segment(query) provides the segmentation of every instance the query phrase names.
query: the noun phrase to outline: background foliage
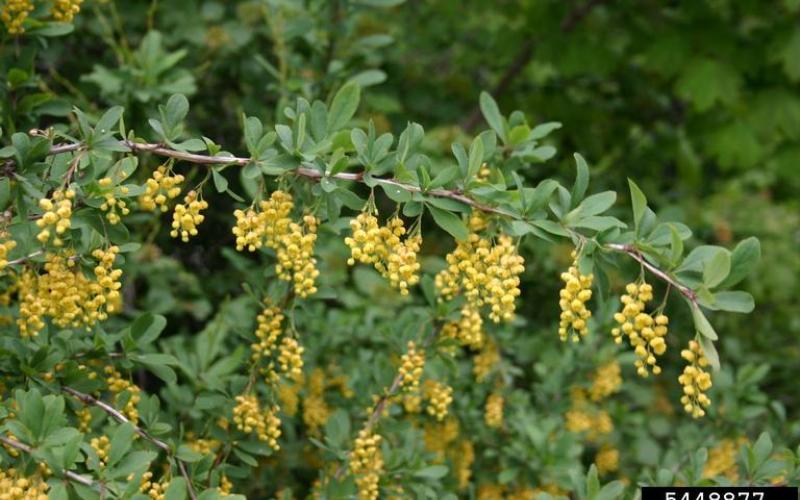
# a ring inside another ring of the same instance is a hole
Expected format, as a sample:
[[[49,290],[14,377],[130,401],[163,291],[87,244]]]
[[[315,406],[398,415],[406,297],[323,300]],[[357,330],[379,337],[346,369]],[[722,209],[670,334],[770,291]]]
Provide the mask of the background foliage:
[[[381,432],[389,443],[384,496],[528,498],[543,492],[610,499],[638,484],[797,483],[797,458],[786,452],[800,442],[796,385],[800,320],[797,316],[800,227],[798,201],[800,150],[800,3],[714,0],[669,2],[525,0],[521,1],[273,0],[211,1],[190,0],[116,1],[86,0],[71,23],[53,21],[51,1],[36,1],[20,36],[3,31],[0,43],[0,112],[4,165],[0,196],[13,235],[21,234],[19,217],[10,208],[58,186],[55,174],[36,185],[15,176],[13,161],[26,165],[23,176],[42,177],[43,154],[54,136],[24,145],[13,134],[52,126],[60,139],[93,137],[98,144],[97,171],[110,168],[112,155],[96,122],[113,106],[124,106],[124,127],[138,137],[216,153],[215,144],[240,156],[256,155],[247,135],[261,137],[277,123],[297,128],[298,98],[326,101],[330,112],[336,92],[361,87],[359,108],[349,125],[397,136],[413,121],[427,131],[418,148],[433,176],[455,164],[451,143],[470,151],[479,132],[496,126],[479,104],[482,89],[491,92],[505,116],[517,108],[530,125],[555,122],[539,138],[497,150],[512,190],[511,170],[529,187],[552,177],[570,189],[575,176],[574,150],[591,163],[591,192],[617,191],[619,202],[605,214],[631,222],[628,178],[634,179],[659,217],[691,227],[686,249],[715,244],[731,249],[747,236],[759,237],[763,259],[738,287],[752,294],[758,307],[750,314],[711,313],[722,367],[714,376],[713,404],[704,420],[692,420],[679,406],[680,347],[695,333],[690,311],[674,292],[669,304],[671,342],[660,377],[637,378],[630,349],[616,348],[609,334],[622,288],[639,274],[635,261],[621,260],[606,269],[610,294],[595,303],[593,333],[580,345],[562,344],[557,336],[559,274],[570,265],[571,241],[547,232],[557,244],[529,235],[520,244],[526,263],[515,322],[487,327],[498,346],[498,360],[485,381],[473,377],[474,353],[433,359],[427,373],[452,385],[458,428],[403,414],[396,404]],[[231,413],[235,397],[247,383],[246,368],[261,297],[281,298],[270,259],[235,252],[232,212],[253,195],[254,176],[235,166],[216,168],[203,193],[210,206],[198,235],[185,245],[169,237],[170,217],[132,213],[124,240],[124,310],[92,335],[53,329],[26,346],[12,324],[2,326],[3,430],[42,451],[27,458],[1,450],[3,466],[35,471],[39,461],[53,469],[50,495],[92,497],[92,488],[58,479],[77,462],[89,475],[122,483],[143,465],[171,480],[176,499],[186,491],[172,455],[189,464],[199,492],[229,477],[234,492],[253,498],[347,497],[356,491],[351,477],[332,482],[376,395],[392,383],[399,357],[431,309],[422,284],[407,298],[398,296],[370,266],[347,267],[347,219],[361,207],[342,193],[343,218],[322,225],[315,252],[320,265],[319,294],[294,304],[293,325],[304,343],[305,381],[290,386],[300,405],[292,415],[284,393],[280,452],[214,424]],[[96,371],[102,380],[108,363],[141,388],[140,424],[172,450],[168,454],[137,439],[131,448],[132,426],[119,425],[94,406],[92,425],[77,438],[79,399],[58,393],[57,383],[89,394],[101,390],[78,370]],[[569,429],[576,386],[589,390],[600,368],[616,360],[622,368],[620,390],[585,410],[608,414],[614,429],[598,437]],[[441,269],[456,230],[428,214],[423,220],[422,269],[430,275]],[[105,434],[123,467],[93,467],[90,440]],[[485,425],[484,406],[491,392],[504,395],[504,424],[498,429]],[[475,455],[467,487],[459,487],[459,461],[470,439]],[[144,154],[132,179],[140,185],[164,159]],[[209,168],[179,162],[175,167],[196,185]],[[322,191],[297,186],[298,206],[311,206]],[[398,200],[377,189],[379,211],[388,217]],[[367,199],[368,188],[339,183],[338,189]],[[21,243],[10,255],[18,259],[37,247]],[[184,94],[192,107],[185,120],[181,100],[172,95]],[[616,467],[600,457],[611,450],[619,452]],[[67,405],[62,418],[41,423],[38,414],[56,415]],[[310,380],[326,379],[320,397]],[[518,161],[503,154],[528,148]],[[215,440],[210,454],[196,442]],[[150,127],[152,118],[161,122],[163,134]],[[57,364],[70,366],[52,381]],[[52,170],[67,170],[66,158]]]

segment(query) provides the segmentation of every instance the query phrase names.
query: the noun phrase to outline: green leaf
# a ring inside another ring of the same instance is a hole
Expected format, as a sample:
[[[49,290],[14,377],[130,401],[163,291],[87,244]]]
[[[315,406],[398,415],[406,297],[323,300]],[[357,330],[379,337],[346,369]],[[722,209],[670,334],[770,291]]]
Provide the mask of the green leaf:
[[[609,209],[613,205],[616,200],[616,193],[612,191],[605,191],[605,192],[594,194],[584,199],[573,211],[574,215],[573,218],[585,217],[597,215],[602,213]],[[570,218],[569,213],[566,218]]]
[[[696,111],[703,112],[709,110],[715,103],[732,104],[738,97],[741,78],[732,65],[724,62],[706,58],[698,58],[686,66],[676,83],[676,91],[678,96],[691,102]]]
[[[395,185],[380,183],[380,186],[389,198],[397,203],[405,203],[412,200],[412,194],[407,190],[399,187]]]
[[[182,477],[173,477],[170,481],[169,486],[164,494],[164,500],[185,500],[187,496],[187,485],[186,480]]]
[[[165,317],[147,312],[137,317],[132,324],[130,328],[132,337],[139,345],[144,346],[149,345],[158,338],[166,326],[167,322]]]
[[[755,306],[753,296],[747,292],[741,291],[723,291],[714,294],[714,301],[712,305],[712,309],[742,313],[748,313],[752,312]]]
[[[336,93],[331,104],[327,117],[328,133],[336,131],[344,127],[354,115],[357,110],[360,99],[360,87],[354,81],[346,84]]]
[[[545,220],[537,220],[531,221],[531,224],[549,233],[559,236],[565,237],[569,237],[570,234],[564,227],[557,223],[549,220],[543,219]]]
[[[486,121],[501,139],[505,144],[508,140],[507,125],[499,110],[497,103],[490,94],[484,91],[480,95],[479,101],[481,111]]]
[[[115,430],[110,439],[110,451],[108,457],[108,465],[112,466],[118,463],[127,453],[130,449],[133,443],[133,439],[135,432],[133,426],[128,422],[119,425]]]
[[[466,240],[469,234],[468,230],[462,219],[452,213],[430,205],[427,206],[427,207],[437,225],[446,231],[459,241]]]
[[[638,186],[632,179],[628,179],[631,196],[633,214],[634,218],[634,225],[637,235],[641,233],[639,231],[647,206],[647,200],[644,194]]]
[[[576,163],[576,167],[577,171],[576,175],[576,179],[571,192],[571,204],[570,209],[575,207],[582,201],[588,187],[589,179],[589,171],[588,166],[584,158],[579,153],[575,153],[574,156]]]
[[[712,368],[716,371],[719,371],[720,367],[720,363],[719,356],[716,349],[715,345],[712,339],[701,335],[698,340],[703,350],[703,352]]]
[[[173,127],[181,123],[185,118],[189,110],[189,104],[187,98],[181,94],[174,94],[169,99],[165,108],[165,117],[167,124]]]
[[[439,479],[446,476],[449,470],[448,466],[442,465],[432,465],[427,467],[420,469],[414,472],[414,476],[416,477],[428,479]]]
[[[212,169],[212,175],[214,186],[218,193],[224,193],[228,188],[228,182],[226,178],[216,169]]]
[[[478,173],[483,162],[484,152],[484,145],[482,140],[478,137],[473,140],[470,148],[468,162],[468,171],[467,175],[468,179],[474,179]]]
[[[719,286],[722,288],[727,288],[735,285],[739,283],[752,272],[753,268],[757,265],[761,257],[760,241],[753,236],[742,241],[736,246],[731,255],[730,271],[728,275]]]
[[[691,307],[692,315],[696,329],[700,335],[711,340],[717,340],[718,337],[712,326],[698,306],[693,304]]]
[[[720,284],[729,274],[731,267],[731,254],[726,250],[722,248],[718,248],[716,252],[709,259],[704,262],[703,271],[703,283],[709,288],[713,288]]]

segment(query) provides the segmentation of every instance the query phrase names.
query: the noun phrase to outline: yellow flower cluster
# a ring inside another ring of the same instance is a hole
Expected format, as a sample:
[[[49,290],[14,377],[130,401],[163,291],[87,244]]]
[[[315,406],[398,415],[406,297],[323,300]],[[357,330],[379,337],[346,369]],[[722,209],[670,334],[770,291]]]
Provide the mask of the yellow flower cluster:
[[[0,12],[0,19],[4,24],[9,34],[14,35],[18,35],[24,33],[25,29],[22,25],[29,14],[34,9],[33,0],[6,0]]]
[[[284,316],[278,307],[272,305],[268,298],[264,302],[265,306],[257,317],[257,328],[255,334],[258,341],[251,344],[252,358],[254,362],[271,355],[277,344],[278,339],[282,332],[281,326]]]
[[[277,441],[281,434],[280,419],[276,416],[280,408],[276,405],[267,411],[263,411],[256,395],[252,394],[247,395],[240,395],[236,397],[237,404],[233,410],[233,419],[238,430],[247,433],[255,433],[259,440],[266,442],[272,449],[278,451],[280,447]]]
[[[298,384],[283,383],[285,384],[279,384],[277,390],[277,396],[284,414],[291,417],[296,415],[300,400],[299,395],[302,386]]]
[[[396,216],[388,220],[384,226],[380,226],[376,216],[367,212],[363,212],[350,221],[352,236],[345,238],[345,242],[351,251],[351,256],[348,260],[348,265],[353,265],[357,262],[373,265],[384,278],[388,279],[391,286],[398,289],[402,295],[407,295],[409,287],[418,283],[420,266],[417,257],[422,241],[420,234],[408,236],[405,240],[401,239],[407,232],[403,220]]]
[[[146,471],[142,476],[140,488],[140,493],[146,494],[150,500],[164,500],[165,496],[165,492],[169,486],[170,482],[162,480],[161,482],[153,481],[153,473],[150,471]]]
[[[439,421],[444,420],[448,413],[448,409],[453,400],[453,388],[445,384],[433,380],[429,380],[424,383],[423,392],[428,401],[427,412]]]
[[[594,461],[600,474],[604,474],[616,471],[619,467],[619,450],[609,445],[605,445],[599,449],[595,456],[595,460]]]
[[[179,235],[183,242],[188,242],[190,237],[198,234],[197,226],[203,222],[205,217],[201,212],[208,208],[208,203],[203,199],[198,197],[197,191],[191,189],[184,198],[183,202],[176,205],[174,209],[172,227],[170,235],[176,239]]]
[[[78,430],[83,433],[88,433],[91,427],[92,417],[90,409],[87,407],[82,407],[75,412],[78,422]]]
[[[284,336],[279,347],[278,362],[281,369],[290,379],[296,382],[301,382],[303,375],[303,360],[302,356],[304,349],[293,337]]]
[[[275,249],[277,258],[276,271],[279,278],[285,281],[293,282],[295,292],[299,297],[305,298],[316,293],[317,289],[315,285],[319,272],[316,266],[317,261],[313,254],[319,220],[311,215],[304,215],[303,220],[304,224],[302,225],[293,222],[289,224],[287,233],[281,236]]]
[[[634,362],[640,376],[647,377],[649,373],[648,367],[652,367],[652,372],[657,375],[661,372],[661,368],[656,364],[656,356],[662,355],[666,350],[666,343],[664,338],[667,334],[668,316],[659,313],[654,317],[644,311],[647,303],[653,299],[653,290],[651,284],[643,283],[629,283],[626,287],[626,293],[621,296],[623,307],[622,311],[615,314],[614,319],[621,326],[611,329],[616,343],[621,343],[623,333],[627,335],[630,343],[639,359]]]
[[[292,196],[284,191],[276,190],[270,195],[270,199],[261,201],[256,209],[251,208],[246,211],[235,210],[236,224],[232,230],[236,238],[236,247],[238,251],[248,250],[252,252],[264,246],[275,250],[277,259],[276,272],[280,279],[293,283],[295,293],[304,298],[317,292],[315,282],[319,274],[313,252],[317,236],[318,219],[311,215],[305,215],[301,224],[292,221],[290,215],[294,207]]]
[[[383,457],[380,448],[381,436],[367,429],[362,429],[355,441],[355,445],[350,458],[350,469],[354,476],[358,491],[358,500],[376,500],[379,496],[379,484],[384,465]]]
[[[560,277],[564,284],[559,294],[560,298],[559,305],[561,310],[558,334],[561,340],[565,342],[570,335],[573,342],[577,342],[588,334],[588,321],[591,316],[591,311],[586,307],[586,303],[591,299],[592,295],[591,289],[593,281],[593,275],[581,275],[576,260],[566,272],[562,273]],[[576,258],[576,252],[571,255]]]
[[[466,240],[458,242],[456,248],[446,256],[448,267],[437,274],[435,281],[436,286],[442,296],[449,301],[461,292],[472,309],[478,310],[485,305],[490,309],[489,316],[494,322],[507,321],[513,319],[515,308],[515,299],[520,295],[519,276],[524,270],[524,260],[518,253],[512,239],[506,235],[499,236],[495,245],[486,239],[472,232]]]
[[[591,399],[596,402],[601,400],[619,391],[622,381],[620,364],[615,360],[607,363],[597,368],[589,392]]]
[[[92,254],[99,261],[94,270],[95,280],[89,280],[77,266],[72,255],[66,254],[47,254],[43,274],[36,274],[30,270],[23,272],[18,281],[19,315],[17,322],[21,337],[35,336],[44,326],[43,316],[49,316],[57,326],[64,328],[84,326],[88,328],[97,322],[107,319],[109,313],[119,312],[121,308],[120,279],[123,271],[113,268],[113,263],[120,248],[111,245],[107,250],[97,249]]]
[[[73,190],[69,189],[67,190],[58,190],[54,191],[51,198],[43,198],[39,200],[39,207],[44,211],[40,219],[36,220],[36,224],[40,231],[37,235],[37,239],[44,245],[54,236],[53,242],[54,246],[59,247],[63,245],[63,241],[61,237],[71,226],[72,204],[75,194]]]
[[[478,310],[466,305],[461,309],[461,316],[458,321],[453,321],[446,324],[442,327],[442,337],[449,338],[457,340],[462,346],[467,346],[474,350],[480,349],[484,344],[485,336],[483,330],[483,321]]]
[[[180,185],[185,179],[183,175],[178,174],[174,174],[164,165],[160,165],[153,173],[151,177],[145,182],[145,192],[138,199],[139,206],[142,210],[149,211],[154,211],[159,210],[165,213],[168,209],[168,201],[179,196],[181,191]]]
[[[487,399],[485,407],[484,419],[487,426],[491,428],[498,428],[502,427],[504,418],[504,397],[498,393],[491,393]]]
[[[112,188],[103,194],[105,200],[99,208],[106,213],[106,217],[110,224],[114,225],[120,222],[122,216],[128,215],[130,211],[125,201],[117,198]],[[98,181],[98,185],[102,188],[108,188],[112,186],[113,180],[109,177],[104,177]],[[119,194],[126,195],[129,191],[127,187],[121,186],[119,189]]]
[[[736,460],[740,446],[747,441],[743,436],[737,439],[726,438],[722,440],[708,451],[708,459],[704,467],[702,474],[702,478],[714,478],[718,476],[725,477],[735,484],[739,479],[739,469]]]
[[[579,388],[573,388],[571,391],[571,407],[567,412],[565,416],[565,427],[569,432],[578,433],[586,433],[586,437],[588,441],[595,441],[600,437],[611,433],[614,427],[612,421],[608,412],[588,403],[585,391]]]
[[[219,483],[218,490],[221,496],[226,496],[231,495],[233,488],[233,484],[227,476],[223,474],[220,478]]]
[[[478,383],[481,383],[485,381],[499,363],[501,359],[500,352],[496,342],[490,339],[490,340],[486,342],[480,352],[473,358],[473,373]]]
[[[407,345],[407,352],[401,356],[401,364],[399,371],[401,378],[401,386],[405,392],[416,392],[419,388],[421,378],[423,374],[425,362],[425,354],[424,350],[417,350],[416,345],[413,341],[409,341]]]
[[[469,486],[472,473],[471,467],[475,459],[474,444],[469,440],[463,440],[456,449],[453,459],[454,462],[455,476],[458,482],[458,490],[464,490]]]
[[[126,379],[122,378],[121,373],[111,366],[106,366],[104,370],[107,376],[106,382],[108,386],[108,390],[114,394],[114,404],[116,405],[119,400],[123,399],[123,392],[127,392],[128,396],[127,401],[122,411],[134,424],[138,423],[139,417],[137,406],[141,398],[141,390],[137,385]]]
[[[310,434],[314,435],[318,435],[321,427],[324,426],[330,416],[331,411],[324,398],[324,393],[327,386],[335,383],[322,368],[315,367],[308,378],[307,391],[303,403],[303,420]]]
[[[191,436],[187,433],[187,445],[193,450],[203,455],[215,454],[222,444],[219,440],[215,439],[195,438]]]
[[[8,253],[16,247],[16,243],[12,238],[11,240],[8,233],[4,231],[0,231],[0,273],[7,267],[8,263]]]
[[[90,445],[93,449],[97,455],[101,466],[105,466],[108,461],[111,446],[110,439],[104,435],[99,437],[95,437],[90,440]]]
[[[49,488],[48,484],[39,477],[26,477],[14,468],[8,469],[0,469],[0,498],[11,500],[47,500],[48,496],[47,492]]]
[[[683,394],[681,401],[685,411],[690,414],[695,418],[699,418],[705,416],[705,409],[712,403],[705,392],[712,387],[711,374],[705,370],[709,364],[701,346],[696,340],[689,341],[688,349],[681,350],[681,355],[689,364],[684,368],[683,372],[678,379],[683,387]]]
[[[444,457],[445,452],[451,449],[451,443],[458,438],[460,430],[459,421],[455,418],[451,417],[442,421],[434,423],[425,423],[424,428],[423,439],[426,450],[437,454],[437,461],[441,461]]]
[[[51,13],[54,19],[61,22],[71,22],[76,14],[80,12],[80,7],[83,1],[84,0],[54,0],[54,1]]]

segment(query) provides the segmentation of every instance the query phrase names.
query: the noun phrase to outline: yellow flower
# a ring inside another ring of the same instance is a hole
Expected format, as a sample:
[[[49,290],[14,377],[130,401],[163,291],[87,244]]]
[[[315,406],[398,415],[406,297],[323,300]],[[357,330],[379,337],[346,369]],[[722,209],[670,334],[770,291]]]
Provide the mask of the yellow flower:
[[[577,342],[588,334],[588,321],[591,316],[591,311],[586,307],[586,303],[591,299],[592,295],[591,289],[593,281],[593,275],[583,275],[579,272],[576,260],[565,273],[561,273],[561,279],[564,283],[564,287],[560,291],[559,305],[561,310],[558,334],[561,340],[565,342],[570,335],[573,342]],[[572,255],[575,259],[577,253],[573,251]]]
[[[695,418],[699,418],[705,415],[705,410],[711,403],[710,398],[706,395],[706,391],[711,388],[712,384],[711,375],[706,369],[709,363],[700,344],[696,340],[691,340],[687,349],[681,350],[681,355],[688,363],[681,374],[678,379],[683,387],[683,394],[681,401],[685,411],[690,414]]]

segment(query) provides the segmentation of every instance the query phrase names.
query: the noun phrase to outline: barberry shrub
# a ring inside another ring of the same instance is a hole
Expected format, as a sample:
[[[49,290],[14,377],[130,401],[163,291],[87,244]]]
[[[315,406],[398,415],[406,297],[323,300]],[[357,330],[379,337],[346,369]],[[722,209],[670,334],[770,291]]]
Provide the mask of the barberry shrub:
[[[760,258],[760,242],[750,237],[729,248],[694,244],[689,226],[659,218],[634,180],[629,180],[630,209],[619,206],[616,191],[590,192],[590,167],[578,153],[569,174],[531,184],[527,172],[557,154],[549,140],[559,123],[530,124],[521,110],[506,116],[487,92],[478,101],[488,129],[450,144],[451,155],[433,154],[422,126],[412,121],[396,137],[359,112],[361,86],[353,80],[321,99],[295,97],[271,125],[245,111],[240,117],[241,141],[221,146],[193,126],[187,97],[176,93],[148,111],[147,128],[135,128],[122,106],[75,108],[66,117],[2,137],[0,192],[0,373],[0,494],[13,498],[342,498],[578,498],[609,499],[635,493],[629,477],[643,484],[782,483],[800,479],[797,455],[774,449],[769,436],[700,442],[696,423],[717,413],[716,375],[730,389],[716,346],[718,335],[709,318],[753,310],[753,297],[737,288]],[[9,35],[59,35],[79,10],[81,1],[55,1],[48,7],[8,0],[0,16]],[[636,407],[639,423],[664,438],[675,419],[687,435],[656,458],[648,441],[626,448],[622,394]],[[753,385],[764,375],[751,370],[739,374],[741,386]],[[648,379],[626,393],[626,381],[637,377]],[[543,322],[534,310],[553,311]]]

